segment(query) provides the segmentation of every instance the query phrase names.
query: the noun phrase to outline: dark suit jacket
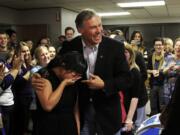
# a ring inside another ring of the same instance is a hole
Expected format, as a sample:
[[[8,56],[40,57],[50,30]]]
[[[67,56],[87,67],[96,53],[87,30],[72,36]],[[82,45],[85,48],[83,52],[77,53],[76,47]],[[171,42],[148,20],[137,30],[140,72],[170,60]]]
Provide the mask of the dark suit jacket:
[[[95,119],[104,133],[104,135],[112,135],[120,129],[121,125],[121,118],[120,101],[118,93],[119,90],[125,89],[130,81],[130,75],[128,65],[125,58],[124,51],[124,47],[123,43],[117,41],[106,37],[103,37],[101,43],[99,44],[97,57],[94,74],[99,76],[99,77],[104,80],[105,86],[103,90],[90,90],[86,85],[82,84],[80,84],[80,93],[79,97],[80,109],[81,124],[83,124],[83,119],[84,111],[89,103],[90,103],[90,98],[91,98],[96,112],[95,117]],[[62,54],[68,51],[77,51],[83,54],[83,47],[80,35],[79,37],[74,38],[69,44],[64,45],[60,52],[60,54]]]

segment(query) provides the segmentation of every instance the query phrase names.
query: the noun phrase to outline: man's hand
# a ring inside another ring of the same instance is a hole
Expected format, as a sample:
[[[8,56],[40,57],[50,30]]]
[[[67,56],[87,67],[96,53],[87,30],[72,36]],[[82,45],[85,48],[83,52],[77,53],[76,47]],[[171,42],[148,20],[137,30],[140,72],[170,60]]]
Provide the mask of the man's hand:
[[[89,88],[94,89],[103,89],[104,87],[104,82],[100,77],[96,75],[90,74],[90,79],[88,80],[82,80],[82,83],[86,83],[89,87]]]

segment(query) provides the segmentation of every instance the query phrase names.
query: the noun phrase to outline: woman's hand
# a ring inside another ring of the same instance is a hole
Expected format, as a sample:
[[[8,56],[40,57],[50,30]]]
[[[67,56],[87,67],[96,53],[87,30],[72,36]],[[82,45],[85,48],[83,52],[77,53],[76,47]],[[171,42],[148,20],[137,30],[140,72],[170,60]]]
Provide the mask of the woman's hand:
[[[82,77],[71,77],[73,78],[64,79],[62,83],[66,86],[73,85],[76,81],[80,79]]]
[[[43,91],[45,89],[46,85],[46,79],[42,78],[40,74],[36,73],[35,73],[32,75],[31,82],[32,85],[34,89],[35,88],[36,91]]]
[[[81,79],[81,75],[78,74],[78,73],[71,71],[66,71],[66,73],[64,73],[63,77],[64,79],[62,83],[65,85],[63,86],[73,85],[77,80]]]
[[[153,70],[152,73],[154,77],[158,77],[159,75],[159,70]]]
[[[131,120],[126,120],[125,123],[125,127],[127,127],[127,130],[126,131],[128,132],[132,130],[133,128],[133,121]]]
[[[11,68],[19,70],[21,69],[21,66],[23,62],[20,57],[19,57],[15,55],[12,62],[13,67]]]
[[[3,80],[5,75],[5,72],[4,74],[5,67],[3,63],[0,63],[0,80]]]

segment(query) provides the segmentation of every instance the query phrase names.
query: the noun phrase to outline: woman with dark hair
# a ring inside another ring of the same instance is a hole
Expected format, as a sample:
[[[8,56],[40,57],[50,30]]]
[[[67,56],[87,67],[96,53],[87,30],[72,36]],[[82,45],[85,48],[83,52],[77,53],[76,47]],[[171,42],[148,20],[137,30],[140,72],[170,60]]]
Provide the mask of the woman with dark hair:
[[[131,38],[130,41],[135,40],[142,42],[143,42],[143,37],[141,32],[136,30],[132,32],[134,33],[131,34]]]
[[[135,61],[136,63],[139,67],[141,74],[141,91],[139,96],[139,100],[137,110],[137,118],[135,122],[136,130],[146,118],[145,109],[146,104],[148,100],[147,92],[145,84],[145,82],[147,78],[147,74],[146,63],[144,58],[145,58],[142,54],[142,53],[139,49],[139,48],[142,44],[143,43],[143,39],[142,35],[140,31],[135,31],[132,33],[131,40],[131,45],[134,51],[136,56]]]
[[[38,99],[37,100],[37,121],[36,125],[35,130],[36,135],[78,135],[80,131],[80,128],[78,116],[78,109],[77,105],[78,93],[76,86],[76,82],[81,78],[81,75],[85,73],[86,69],[86,63],[82,55],[76,52],[70,52],[61,56],[57,56],[50,62],[46,68],[42,68],[38,73],[40,74],[38,76],[37,74],[32,78],[32,82],[33,86],[35,86]],[[38,86],[37,79],[45,86],[43,88]],[[37,80],[33,81],[35,79]]]
[[[133,34],[132,32],[130,42],[133,46],[134,47],[138,48],[136,50],[142,54],[144,59],[145,59],[147,65],[148,53],[148,52],[145,47],[144,44],[143,36],[141,32],[139,31],[133,31]]]

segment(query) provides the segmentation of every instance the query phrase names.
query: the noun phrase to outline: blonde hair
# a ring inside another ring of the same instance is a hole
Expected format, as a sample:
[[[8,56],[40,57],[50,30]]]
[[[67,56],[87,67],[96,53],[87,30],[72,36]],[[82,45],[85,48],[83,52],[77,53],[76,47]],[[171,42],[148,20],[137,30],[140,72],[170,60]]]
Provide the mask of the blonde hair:
[[[138,65],[136,64],[135,60],[136,56],[134,51],[131,45],[127,44],[125,46],[125,50],[127,50],[129,52],[130,56],[129,62],[128,63],[131,71],[133,68],[139,69],[137,70],[140,70]]]
[[[173,42],[171,38],[164,38],[164,44],[166,47],[167,48],[168,47],[170,52],[172,53],[173,51]]]
[[[47,49],[48,52],[48,48],[45,46],[39,46],[35,49],[34,56],[36,60],[39,60],[39,55],[43,49]]]
[[[176,42],[180,41],[180,37],[179,37],[175,39],[175,45],[176,43]]]
[[[19,49],[19,53],[21,53],[23,47],[27,47],[29,50],[29,52],[30,52],[30,48],[29,47],[27,43],[23,41],[20,41],[19,46],[20,44]],[[29,54],[29,58],[25,60],[26,66],[31,66],[31,64],[32,58],[31,53],[30,53]]]
[[[21,45],[19,46],[27,46],[29,48],[28,44],[26,42],[22,41],[21,40],[19,44]]]

